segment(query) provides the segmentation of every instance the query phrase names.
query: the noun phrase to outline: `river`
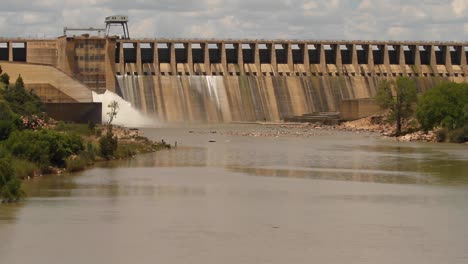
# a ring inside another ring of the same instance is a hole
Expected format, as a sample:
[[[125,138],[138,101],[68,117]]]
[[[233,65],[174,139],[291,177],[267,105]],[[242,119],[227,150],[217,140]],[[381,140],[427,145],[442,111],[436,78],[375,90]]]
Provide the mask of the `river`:
[[[0,263],[70,264],[87,263],[224,263],[228,264],[251,263],[435,263],[468,264],[468,145],[412,143],[399,143],[370,134],[320,131],[308,136],[297,136],[291,129],[249,125],[205,126],[151,129],[143,130],[148,137],[178,144],[177,149],[142,155],[130,160],[98,164],[95,168],[77,174],[44,177],[25,182],[25,189],[30,196],[25,202],[15,205],[0,205]],[[276,137],[241,136],[245,131],[264,132],[284,130],[284,136]]]

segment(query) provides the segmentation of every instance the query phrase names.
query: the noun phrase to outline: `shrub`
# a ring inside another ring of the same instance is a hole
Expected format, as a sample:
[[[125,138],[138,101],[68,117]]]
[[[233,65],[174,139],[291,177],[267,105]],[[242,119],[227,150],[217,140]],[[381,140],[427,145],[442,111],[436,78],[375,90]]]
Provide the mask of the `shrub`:
[[[118,146],[118,142],[117,137],[114,136],[111,129],[109,129],[106,134],[99,139],[100,152],[102,157],[108,159],[112,158]]]
[[[21,76],[19,76],[17,81],[16,81],[15,85],[11,86],[3,91],[3,95],[4,99],[8,102],[10,107],[13,112],[23,116],[35,115],[42,116],[42,104],[39,97],[31,92],[27,92],[22,81]]]
[[[449,141],[455,143],[462,143],[466,141],[466,137],[465,132],[466,132],[464,128],[460,128],[454,130],[449,133]]]
[[[92,122],[94,121],[89,121],[91,122],[88,122],[88,130],[92,133],[90,134],[94,134],[95,132],[96,127],[96,123]]]
[[[441,128],[436,131],[436,136],[437,142],[444,142],[446,141],[448,137],[448,133],[447,129]]]
[[[90,166],[90,162],[87,156],[83,154],[77,156],[75,155],[68,157],[65,162],[66,164],[66,169],[70,172],[76,172],[84,170],[89,164]]]
[[[37,164],[27,160],[15,158],[12,158],[11,161],[12,166],[16,177],[20,179],[23,179],[29,177],[27,176],[31,176],[31,177],[40,172],[40,169]]]
[[[11,164],[11,159],[3,157],[5,158],[0,159],[0,197],[3,202],[14,202],[18,200],[23,197],[23,192],[21,189],[21,181],[16,177],[15,177],[13,168]]]
[[[4,73],[0,75],[0,83],[2,83],[6,85],[9,85],[10,81],[10,76],[6,73]]]
[[[87,142],[86,150],[86,154],[88,158],[92,161],[94,161],[97,153],[97,148],[91,141]]]
[[[78,136],[74,134],[67,134],[49,130],[34,131],[28,130],[16,131],[12,133],[10,137],[6,140],[5,145],[11,152],[16,157],[25,159],[38,164],[43,168],[46,168],[51,165],[64,166],[66,158],[71,155],[80,153],[84,149],[82,139]]]
[[[441,126],[449,130],[453,130],[461,128],[467,123],[468,119],[466,111],[468,103],[468,83],[461,84],[450,82],[439,85],[429,90],[422,96],[417,109],[417,118],[424,130],[427,131],[437,126]]]
[[[7,120],[0,120],[0,141],[4,140],[8,138],[12,131],[14,131],[15,127],[13,123],[11,121]]]
[[[135,156],[137,153],[137,146],[135,146],[131,144],[119,144],[117,149],[115,153],[115,157],[118,159],[130,158],[131,157]]]
[[[0,141],[8,138],[12,131],[16,130],[16,128],[20,127],[20,120],[19,116],[14,113],[13,112],[10,108],[8,103],[4,100],[0,100]]]

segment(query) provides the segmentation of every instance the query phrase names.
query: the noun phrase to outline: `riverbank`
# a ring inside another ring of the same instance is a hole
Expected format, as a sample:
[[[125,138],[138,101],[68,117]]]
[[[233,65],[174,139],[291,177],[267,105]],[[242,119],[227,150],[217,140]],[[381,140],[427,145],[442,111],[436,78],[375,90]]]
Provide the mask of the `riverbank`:
[[[385,113],[380,115],[374,115],[353,121],[345,122],[335,125],[324,125],[320,123],[291,123],[269,122],[258,122],[252,123],[269,129],[266,130],[245,132],[226,132],[225,135],[232,136],[270,137],[311,137],[323,135],[331,135],[337,131],[342,131],[377,136],[403,142],[420,142],[437,143],[439,140],[435,131],[428,131],[427,133],[418,129],[413,120],[405,122],[404,126],[407,133],[404,135],[396,137],[395,134],[396,127],[386,120],[387,116]]]
[[[97,126],[90,129],[87,125],[73,124],[68,124],[58,123],[50,126],[50,129],[56,130],[65,133],[78,133],[86,146],[83,152],[68,157],[65,161],[65,167],[50,166],[45,173],[41,173],[39,169],[32,171],[29,175],[19,176],[22,180],[51,175],[60,175],[66,173],[70,173],[82,171],[92,167],[97,163],[112,160],[123,160],[132,158],[137,155],[155,152],[164,149],[170,149],[171,145],[164,142],[163,140],[159,142],[151,140],[144,136],[143,132],[135,128],[129,128],[118,126],[112,126],[112,133],[117,141],[117,146],[113,154],[106,158],[100,155],[101,150],[99,144],[100,139],[103,133],[107,129],[107,126]]]
[[[82,171],[92,167],[97,163],[112,160],[122,160],[132,158],[139,154],[155,152],[162,149],[168,149],[172,147],[163,141],[153,141],[144,136],[140,130],[108,125],[102,126],[57,122],[50,119],[48,121],[38,118],[35,126],[26,129],[13,131],[6,140],[0,142],[0,202],[7,203],[17,202],[27,195],[22,189],[22,181],[34,178],[51,175],[57,175]]]

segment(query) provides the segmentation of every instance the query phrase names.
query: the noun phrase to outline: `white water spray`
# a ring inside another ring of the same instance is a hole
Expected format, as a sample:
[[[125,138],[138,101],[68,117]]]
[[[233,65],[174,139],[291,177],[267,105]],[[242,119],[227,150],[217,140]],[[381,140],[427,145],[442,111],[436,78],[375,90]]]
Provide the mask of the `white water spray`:
[[[107,90],[104,94],[98,94],[93,91],[93,102],[102,102],[102,118],[103,122],[107,122],[109,118],[106,113],[109,112],[108,106],[112,101],[116,101],[119,105],[119,109],[117,115],[113,120],[113,124],[128,127],[151,127],[151,128],[160,126],[159,122],[157,122],[156,117],[152,117],[144,114],[132,106],[131,103],[125,100],[118,95],[112,92]]]

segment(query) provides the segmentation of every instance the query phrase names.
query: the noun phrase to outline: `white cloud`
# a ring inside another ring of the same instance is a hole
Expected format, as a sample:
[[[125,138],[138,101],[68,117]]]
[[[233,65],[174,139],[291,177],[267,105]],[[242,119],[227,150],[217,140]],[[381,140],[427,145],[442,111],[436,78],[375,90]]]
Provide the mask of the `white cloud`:
[[[457,16],[461,16],[464,14],[468,7],[468,0],[453,0],[452,5],[453,10],[454,12]]]
[[[169,37],[180,38],[203,37],[230,38],[279,38],[306,39],[402,39],[465,40],[468,36],[465,26],[468,22],[468,0],[283,0],[205,0],[197,1],[175,0],[129,0],[2,0],[2,8],[0,12],[0,31],[3,37],[22,36],[43,36],[56,37],[61,35],[64,26],[103,27],[104,17],[114,14],[128,14],[130,18],[130,26],[132,37]]]

